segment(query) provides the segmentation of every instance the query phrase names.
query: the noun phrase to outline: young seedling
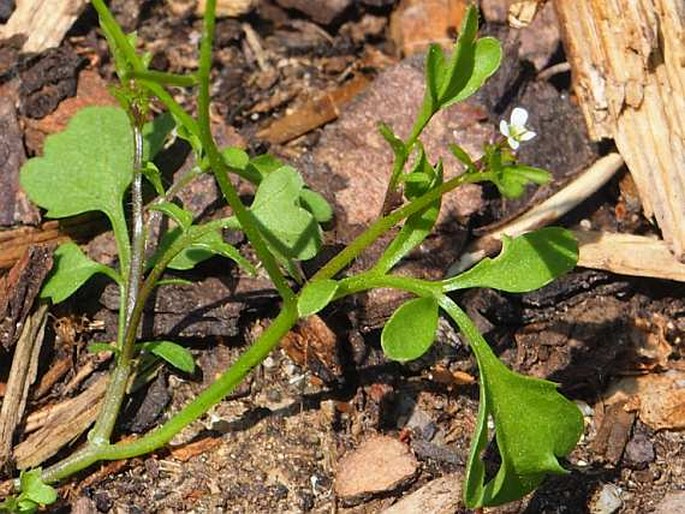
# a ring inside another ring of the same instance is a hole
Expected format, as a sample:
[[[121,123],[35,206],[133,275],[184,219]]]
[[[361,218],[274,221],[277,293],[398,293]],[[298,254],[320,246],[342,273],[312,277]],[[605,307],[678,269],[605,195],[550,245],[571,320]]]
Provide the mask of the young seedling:
[[[558,459],[572,451],[584,427],[579,409],[558,393],[554,383],[517,374],[503,365],[450,293],[467,288],[488,287],[511,293],[535,290],[575,267],[577,246],[567,230],[548,228],[513,239],[505,238],[500,256],[485,260],[459,275],[434,282],[393,274],[393,267],[428,236],[435,225],[443,196],[464,184],[489,181],[506,197],[519,196],[528,184],[547,182],[547,172],[518,163],[513,150],[535,135],[525,125],[524,111],[515,110],[510,123],[502,122],[503,139],[487,145],[477,161],[455,144],[450,151],[464,164],[464,173],[445,181],[441,162],[433,163],[421,144],[421,133],[437,112],[472,95],[499,67],[502,49],[494,38],[477,38],[477,11],[470,6],[452,54],[448,58],[438,46],[431,46],[426,60],[426,95],[410,135],[404,140],[383,124],[379,129],[395,155],[386,199],[404,198],[394,211],[387,200],[385,214],[305,282],[296,263],[314,257],[321,246],[321,224],[333,215],[328,203],[306,187],[298,171],[268,156],[251,157],[237,148],[218,149],[209,129],[209,79],[215,20],[215,0],[207,0],[197,73],[185,76],[147,70],[148,57],[136,54],[135,35],[124,35],[102,0],[93,0],[121,82],[116,92],[123,108],[89,108],[77,113],[65,131],[47,138],[43,156],[29,160],[22,170],[21,182],[29,197],[51,217],[62,218],[96,210],[106,214],[117,242],[118,262],[114,268],[91,260],[72,242],[56,249],[54,269],[41,294],[55,303],[65,300],[97,273],[114,280],[120,291],[118,339],[110,344],[95,343],[92,349],[113,351],[115,360],[103,406],[83,448],[44,470],[23,471],[17,482],[19,496],[6,500],[1,508],[15,511],[52,502],[57,497],[49,486],[99,461],[129,458],[156,450],[230,393],[254,367],[262,362],[300,318],[316,313],[342,298],[374,288],[396,288],[414,295],[394,312],[381,333],[381,346],[388,357],[403,363],[421,357],[434,343],[439,315],[447,316],[461,330],[475,355],[480,373],[480,407],[465,479],[464,498],[468,508],[495,505],[516,499],[535,489],[548,473],[565,473]],[[164,424],[135,440],[112,441],[112,435],[129,383],[150,356],[161,358],[183,372],[192,372],[195,363],[189,351],[173,341],[137,341],[144,305],[156,288],[164,286],[166,269],[188,269],[213,255],[226,257],[252,274],[257,266],[267,273],[281,297],[280,312],[262,335],[210,386]],[[176,193],[198,176],[211,172],[234,216],[202,223],[176,200]],[[167,189],[153,160],[172,130],[190,143],[197,165],[176,184]],[[353,276],[343,272],[371,243],[400,224],[400,230],[373,267]],[[488,481],[481,456],[489,440],[488,419],[494,421],[494,436],[502,462],[495,476]],[[223,229],[243,230],[259,261],[251,263],[223,239]],[[197,87],[197,119],[184,110],[168,92],[166,86]],[[229,179],[230,172],[257,186],[253,202],[244,205]],[[150,226],[161,216],[168,218],[170,228],[157,241],[152,240]],[[168,113],[149,122],[149,101],[154,97],[168,108]],[[158,196],[145,205],[142,196],[143,178],[152,185]],[[125,202],[132,206],[129,217],[124,209]]]

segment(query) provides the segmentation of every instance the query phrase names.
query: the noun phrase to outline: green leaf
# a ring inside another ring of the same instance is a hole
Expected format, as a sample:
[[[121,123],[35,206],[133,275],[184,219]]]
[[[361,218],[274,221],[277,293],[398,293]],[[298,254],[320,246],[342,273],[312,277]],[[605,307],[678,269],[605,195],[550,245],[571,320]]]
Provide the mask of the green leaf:
[[[163,203],[153,204],[149,207],[152,210],[161,212],[175,221],[177,225],[181,227],[185,231],[192,225],[193,219],[193,214],[179,206],[171,202],[161,202]]]
[[[472,268],[457,276],[443,281],[443,290],[448,291],[476,287],[487,287],[507,292],[519,293],[531,291],[541,287],[574,268],[578,258],[578,250],[577,243],[570,231],[557,227],[549,227],[514,238],[504,236],[502,251],[495,259],[486,258]]]
[[[408,217],[397,235],[388,246],[373,268],[382,274],[386,273],[429,235],[437,220],[440,211],[442,196],[421,210]],[[426,177],[426,180],[416,184],[407,184],[405,191],[406,198],[413,199],[442,183],[442,163],[438,165],[437,169],[432,168],[425,158],[425,154],[421,148],[421,157],[413,172],[405,177],[419,176]]]
[[[263,178],[265,176],[283,167],[284,163],[275,157],[268,154],[262,154],[251,159],[249,163],[248,168]]]
[[[548,381],[524,376],[507,369],[491,352],[488,356],[480,355],[478,359],[481,378],[481,395],[476,429],[467,466],[465,494],[466,505],[470,508],[497,505],[518,499],[535,489],[543,480],[547,474],[563,474],[567,471],[559,464],[558,458],[566,455],[572,451],[583,432],[583,417],[579,409],[570,401],[557,392],[557,385]],[[484,485],[485,467],[480,457],[487,444],[487,420],[490,415],[494,419],[496,439],[501,459],[501,465],[495,477]]]
[[[122,202],[124,194],[132,179],[133,141],[131,129],[127,115],[122,109],[111,107],[92,107],[81,110],[73,117],[65,131],[49,136],[45,141],[44,156],[31,159],[24,164],[21,173],[21,184],[31,200],[47,210],[47,217],[62,218],[90,211],[100,211],[106,214],[115,229],[125,232],[126,228]]]
[[[374,270],[385,273],[393,267],[413,249],[421,243],[430,233],[438,217],[441,204],[441,197],[436,200],[425,208],[408,217],[397,236],[390,244],[374,266]]]
[[[481,88],[486,81],[496,72],[500,65],[502,56],[502,50],[501,45],[498,40],[490,37],[486,37],[477,40],[475,43],[473,68],[470,77],[467,82],[458,93],[449,100],[441,104],[443,108],[468,98]]]
[[[434,341],[438,320],[438,304],[434,297],[421,297],[406,302],[395,311],[384,327],[381,336],[381,345],[386,356],[391,359],[403,362],[420,358],[430,347]]]
[[[164,112],[153,119],[152,121],[145,124],[142,129],[142,133],[144,141],[143,150],[143,161],[152,161],[163,148],[166,141],[176,125],[174,118],[170,113]]]
[[[335,280],[327,279],[306,283],[299,295],[297,305],[299,317],[302,318],[316,313],[320,311],[328,305],[338,289],[338,284]]]
[[[333,217],[333,209],[326,199],[322,195],[315,191],[309,189],[305,187],[301,190],[299,199],[301,206],[311,213],[319,224],[330,222]]]
[[[289,166],[284,166],[265,176],[258,188],[251,210],[269,246],[277,253],[287,259],[306,260],[315,256],[321,244],[321,235],[319,227],[311,213],[307,210],[300,206],[299,199],[304,185],[302,179],[296,170]]]
[[[140,343],[141,348],[161,358],[176,368],[187,373],[193,373],[195,369],[195,361],[190,351],[186,348],[176,343],[169,341],[156,341],[152,342]]]
[[[41,298],[50,298],[53,303],[59,303],[68,298],[95,274],[102,273],[119,283],[123,282],[117,272],[105,265],[95,262],[84,254],[78,245],[72,242],[68,242],[59,246],[54,253],[54,262],[52,271],[44,284],[40,294]]]
[[[439,84],[438,93],[438,100],[440,107],[453,103],[465,87],[471,80],[474,71],[475,61],[476,41],[478,26],[478,12],[474,6],[469,6],[464,17],[457,42],[443,73],[443,81]]]
[[[548,381],[524,376],[509,370],[495,355],[470,318],[448,296],[438,297],[440,305],[457,324],[468,340],[478,362],[480,378],[480,401],[475,432],[467,465],[464,492],[466,507],[473,508],[497,505],[520,498],[531,491],[540,484],[546,474],[553,473],[560,474],[566,472],[559,463],[558,458],[567,455],[573,449],[583,432],[583,417],[578,408],[570,401],[558,393],[556,384]],[[485,466],[481,457],[488,443],[488,417],[494,420],[495,436],[501,459],[500,467],[494,479],[485,484]]]
[[[475,164],[466,150],[454,143],[449,145],[449,148],[452,154],[462,163],[466,166],[468,172],[476,169]]]
[[[87,351],[93,353],[111,352],[116,354],[120,351],[116,346],[110,343],[99,342],[95,342],[87,345]]]
[[[390,126],[384,123],[379,123],[378,128],[380,134],[390,146],[394,154],[396,160],[403,161],[407,158],[408,150],[405,144],[401,139],[397,137]]]
[[[439,45],[434,43],[429,46],[426,58],[426,73],[427,95],[429,102],[426,102],[431,106],[436,107],[439,102],[439,90],[445,79],[445,56],[443,50]]]
[[[242,170],[246,169],[250,161],[248,154],[243,150],[239,148],[235,147],[227,147],[222,152],[222,156],[226,165],[233,169]]]
[[[146,161],[143,166],[141,170],[142,174],[146,179],[153,187],[158,196],[163,196],[165,192],[164,187],[162,182],[162,178],[161,173],[158,167],[151,161]]]
[[[57,493],[55,489],[43,482],[41,476],[42,472],[40,468],[36,468],[28,471],[22,471],[20,475],[20,484],[21,492],[19,501],[27,499],[41,505],[48,505],[54,503],[57,499]]]
[[[191,233],[189,237],[192,242],[178,253],[171,261],[167,267],[177,270],[187,270],[192,268],[198,264],[216,255],[222,256],[232,260],[252,274],[256,273],[254,266],[239,253],[237,249],[224,241],[220,230],[208,232],[196,238]],[[176,235],[172,229],[167,235],[173,238]],[[189,230],[197,232],[200,226],[194,226]],[[169,243],[163,242],[165,246]]]

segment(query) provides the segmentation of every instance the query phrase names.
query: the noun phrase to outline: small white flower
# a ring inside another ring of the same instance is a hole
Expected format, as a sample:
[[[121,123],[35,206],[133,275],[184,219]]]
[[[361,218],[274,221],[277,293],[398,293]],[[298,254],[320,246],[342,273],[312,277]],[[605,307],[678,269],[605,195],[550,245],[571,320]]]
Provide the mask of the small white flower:
[[[528,113],[524,108],[516,107],[512,111],[509,123],[504,120],[501,120],[500,125],[500,131],[507,139],[509,146],[514,150],[518,149],[521,142],[529,141],[536,136],[536,133],[525,127],[528,117]]]

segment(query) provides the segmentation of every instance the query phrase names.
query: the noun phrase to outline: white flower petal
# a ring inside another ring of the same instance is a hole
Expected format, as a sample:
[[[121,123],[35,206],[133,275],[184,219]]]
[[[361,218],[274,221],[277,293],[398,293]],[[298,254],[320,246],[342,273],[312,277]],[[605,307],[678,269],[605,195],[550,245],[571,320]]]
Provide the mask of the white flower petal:
[[[509,137],[510,135],[510,130],[509,125],[505,120],[501,120],[499,128],[502,135],[506,136],[504,137]]]
[[[528,141],[532,139],[536,136],[536,133],[532,131],[528,130],[525,131],[525,132],[520,135],[518,139],[523,142]]]
[[[520,107],[515,107],[512,112],[510,119],[510,124],[514,126],[521,127],[525,126],[528,118],[528,113],[525,109]]]
[[[509,137],[507,140],[510,147],[514,150],[516,150],[519,146],[519,142],[515,139],[513,137]]]

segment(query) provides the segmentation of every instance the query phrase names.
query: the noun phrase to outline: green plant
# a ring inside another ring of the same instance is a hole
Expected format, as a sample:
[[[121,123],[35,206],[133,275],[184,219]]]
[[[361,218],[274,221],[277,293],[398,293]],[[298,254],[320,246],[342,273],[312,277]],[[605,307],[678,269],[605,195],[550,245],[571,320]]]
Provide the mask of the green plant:
[[[513,373],[500,362],[470,319],[448,294],[468,287],[490,287],[511,293],[538,289],[574,267],[577,258],[576,242],[561,228],[550,228],[505,241],[499,257],[484,260],[461,275],[433,282],[392,274],[393,267],[428,236],[436,222],[442,197],[462,184],[487,181],[494,183],[504,196],[519,196],[526,184],[546,182],[547,172],[519,164],[507,144],[532,138],[522,122],[507,124],[506,139],[485,146],[483,157],[476,161],[455,144],[451,151],[465,166],[464,174],[444,181],[441,162],[432,165],[420,142],[421,133],[436,112],[473,94],[498,68],[502,53],[495,38],[477,38],[477,11],[470,7],[453,52],[448,59],[437,45],[429,49],[426,67],[427,87],[422,107],[409,137],[403,141],[385,124],[379,128],[396,156],[386,197],[404,195],[404,204],[379,219],[303,284],[296,262],[314,257],[321,243],[321,223],[331,218],[331,209],[321,196],[306,188],[297,171],[268,156],[250,157],[238,148],[218,149],[209,129],[209,79],[215,20],[215,1],[207,0],[198,71],[189,77],[147,70],[148,57],[135,53],[135,35],[124,35],[102,0],[92,0],[113,55],[120,83],[115,93],[124,108],[90,108],[78,113],[64,132],[48,138],[43,157],[29,160],[22,170],[22,184],[32,200],[56,218],[99,210],[107,216],[116,237],[119,259],[116,269],[93,261],[74,244],[63,244],[55,253],[55,267],[41,294],[57,303],[67,298],[95,274],[102,273],[116,282],[121,293],[117,340],[112,344],[95,344],[92,349],[112,351],[116,359],[103,407],[84,447],[38,474],[46,484],[56,482],[101,460],[124,459],[156,450],[227,395],[243,378],[270,353],[299,318],[321,311],[333,301],[373,288],[388,287],[404,290],[416,296],[398,308],[382,331],[382,348],[390,358],[404,362],[420,357],[433,344],[440,310],[454,322],[469,341],[480,369],[480,409],[466,475],[465,502],[471,508],[514,500],[536,488],[547,474],[565,472],[557,460],[572,450],[584,427],[579,409],[557,392],[555,384]],[[255,266],[222,239],[222,229],[242,229],[282,299],[281,311],[259,339],[216,381],[167,422],[136,440],[110,441],[129,382],[145,356],[153,353],[183,371],[193,370],[192,354],[172,341],[138,342],[136,336],[146,302],[155,288],[163,286],[165,269],[188,269],[212,255],[225,256],[252,273]],[[179,189],[203,173],[212,173],[234,216],[200,224],[174,198]],[[197,166],[167,191],[152,161],[174,126],[179,137],[186,139],[194,151]],[[347,277],[342,272],[361,252],[382,235],[401,223],[401,229],[372,268]],[[487,418],[492,417],[502,463],[495,477],[486,483],[482,453],[488,441]],[[198,88],[197,119],[185,112],[164,87],[170,85]],[[244,205],[228,177],[232,172],[257,186],[254,202]],[[171,227],[155,245],[145,224],[158,215],[168,217]],[[161,100],[170,113],[147,122],[151,97]],[[145,177],[159,196],[144,206],[142,198],[142,182]],[[131,213],[127,219],[123,204],[129,190]],[[28,496],[30,485],[22,477],[18,486]],[[47,493],[36,501],[48,503]],[[38,477],[34,469],[23,476]],[[301,285],[297,294],[291,284]]]

